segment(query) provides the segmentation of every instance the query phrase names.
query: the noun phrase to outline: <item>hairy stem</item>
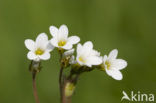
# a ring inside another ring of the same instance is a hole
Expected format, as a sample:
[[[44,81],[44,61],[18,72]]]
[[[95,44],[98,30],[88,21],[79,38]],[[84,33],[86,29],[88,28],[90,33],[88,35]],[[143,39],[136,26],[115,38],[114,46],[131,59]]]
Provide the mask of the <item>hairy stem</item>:
[[[65,94],[65,89],[66,81],[67,81],[65,76],[63,76],[63,69],[64,69],[61,63],[61,66],[59,76],[59,81],[60,93],[61,103],[71,103],[71,98],[70,97],[66,97]]]
[[[59,82],[60,94],[61,102],[62,100],[62,93],[63,87],[63,83],[62,78],[63,80],[62,76],[63,78],[63,67],[61,67],[59,75]]]
[[[36,72],[33,72],[32,74],[33,86],[33,92],[35,100],[36,103],[40,103],[37,93],[36,82]]]
[[[63,71],[64,67],[63,69],[62,58],[62,54],[61,50],[59,50],[60,56],[60,66],[59,79],[59,83],[60,95],[61,103],[62,103],[63,99],[63,89],[64,85],[63,87],[64,83]]]

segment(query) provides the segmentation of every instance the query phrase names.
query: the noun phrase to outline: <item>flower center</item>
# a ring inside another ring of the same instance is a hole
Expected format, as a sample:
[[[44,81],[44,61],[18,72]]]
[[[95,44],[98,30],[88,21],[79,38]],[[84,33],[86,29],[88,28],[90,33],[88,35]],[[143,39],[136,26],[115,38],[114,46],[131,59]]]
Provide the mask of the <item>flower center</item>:
[[[106,66],[107,64],[107,69],[109,70],[111,65],[110,62],[106,61],[105,64]]]
[[[63,46],[67,43],[65,42],[67,41],[61,40],[58,42],[58,46]]]
[[[80,56],[79,58],[79,62],[80,61],[84,63],[87,61],[83,60],[85,59]]]
[[[36,56],[37,55],[42,55],[44,52],[45,51],[39,48],[35,51]]]

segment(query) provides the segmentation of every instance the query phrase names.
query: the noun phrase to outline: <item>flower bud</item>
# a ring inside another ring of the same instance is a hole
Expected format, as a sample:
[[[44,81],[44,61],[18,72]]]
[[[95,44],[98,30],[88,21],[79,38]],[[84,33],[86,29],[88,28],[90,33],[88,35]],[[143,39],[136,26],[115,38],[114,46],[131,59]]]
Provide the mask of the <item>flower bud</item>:
[[[73,56],[74,50],[75,49],[70,49],[72,50],[69,50],[63,53],[62,57],[61,62],[64,66],[65,67],[69,66],[70,63],[69,63],[72,56]]]
[[[41,62],[39,61],[32,61],[29,67],[29,71],[32,72],[40,72],[41,68]]]
[[[67,82],[65,86],[65,96],[68,97],[72,96],[73,93],[75,89],[75,85],[73,83]]]
[[[72,56],[74,52],[74,49],[70,49],[72,50],[69,50],[63,53],[63,56],[64,58]]]

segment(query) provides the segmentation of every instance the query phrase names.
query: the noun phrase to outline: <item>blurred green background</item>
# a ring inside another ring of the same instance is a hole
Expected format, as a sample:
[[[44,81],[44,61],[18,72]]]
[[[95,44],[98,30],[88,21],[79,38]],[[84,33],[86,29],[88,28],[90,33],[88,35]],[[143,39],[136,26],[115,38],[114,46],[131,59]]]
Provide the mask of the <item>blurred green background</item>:
[[[69,29],[70,35],[77,35],[81,37],[81,43],[90,40],[94,43],[94,48],[101,52],[102,55],[107,54],[113,49],[116,48],[120,51],[118,57],[128,61],[128,67],[122,71],[124,77],[122,81],[117,81],[106,75],[107,73],[96,70],[92,72],[83,74],[80,78],[73,99],[73,103],[120,103],[123,90],[130,94],[130,91],[145,93],[152,93],[156,95],[156,0],[0,0],[0,42],[1,46],[0,51],[0,103],[35,103],[32,91],[32,84],[31,75],[28,70],[29,61],[26,56],[28,51],[25,47],[24,40],[28,38],[35,39],[39,33],[46,32],[51,39],[49,32],[49,26],[54,25],[58,27],[63,24],[67,25]],[[38,74],[37,81],[37,87],[41,103],[59,103],[58,74],[59,71],[58,54],[55,49],[52,53],[51,60],[42,62],[43,70]]]

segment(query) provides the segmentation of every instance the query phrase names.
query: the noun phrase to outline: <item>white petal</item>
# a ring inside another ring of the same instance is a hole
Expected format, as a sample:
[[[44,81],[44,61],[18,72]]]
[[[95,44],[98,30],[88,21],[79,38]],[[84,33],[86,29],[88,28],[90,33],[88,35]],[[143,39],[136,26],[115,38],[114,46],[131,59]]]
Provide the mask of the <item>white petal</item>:
[[[87,60],[87,64],[96,65],[100,65],[102,62],[102,58],[100,57],[94,56],[90,56],[92,57],[88,57]]]
[[[70,49],[72,50],[69,50],[63,53],[64,58],[65,57],[73,55],[74,51],[74,49]]]
[[[86,55],[86,56],[94,54],[92,51],[93,50],[93,46],[92,42],[88,41],[89,42],[85,42],[84,45],[78,44],[77,49],[77,55]]]
[[[86,41],[88,42],[85,42],[83,46],[85,47],[83,48],[89,49],[93,49],[93,43],[90,41]]]
[[[97,50],[92,50],[91,55],[98,56],[100,56],[100,52],[96,51]]]
[[[118,54],[118,50],[116,49],[115,49],[111,51],[108,56],[109,59],[116,59],[116,58]]]
[[[66,25],[61,25],[59,29],[59,36],[58,34],[59,37],[57,38],[62,39],[66,39],[68,36],[68,29]]]
[[[48,40],[48,36],[44,33],[42,33],[38,35],[36,39],[36,42],[47,41]]]
[[[52,51],[55,47],[49,42],[47,46],[46,51],[48,51],[48,52]]]
[[[111,67],[117,68],[115,69],[120,70],[126,67],[127,66],[127,62],[125,60],[121,59],[117,59],[113,61],[111,65],[113,66]]]
[[[61,47],[62,48],[66,50],[72,49],[72,44],[68,43],[66,43],[65,46]]]
[[[48,37],[45,33],[41,33],[41,35],[40,33],[36,39],[36,46],[41,48],[44,49],[46,48],[49,41],[48,42]]]
[[[80,55],[83,48],[81,44],[79,43],[77,46],[77,55]]]
[[[50,53],[49,52],[45,52],[44,54],[40,56],[40,59],[45,60],[51,59],[50,58]]]
[[[108,71],[108,68],[105,68],[106,72],[109,76],[112,76],[112,71],[114,70],[109,69]],[[105,67],[107,67],[106,65]],[[104,63],[104,65],[105,65],[105,64]]]
[[[84,64],[89,67],[91,67],[93,66],[89,63]]]
[[[83,45],[81,45],[80,42],[77,46],[77,55],[88,55],[92,53],[90,52],[92,52],[90,48],[88,48]]]
[[[68,42],[70,42],[72,44],[77,44],[80,40],[81,39],[77,36],[72,36],[68,38]]]
[[[58,40],[56,38],[52,38],[50,41],[50,42],[54,47],[58,47]]]
[[[79,60],[79,56],[77,54],[76,61],[77,63],[81,65],[85,65],[84,64],[83,62]]]
[[[29,53],[28,51],[27,58],[30,60],[36,60],[37,59],[37,55],[35,55],[35,53],[31,51]]]
[[[123,77],[121,72],[119,71],[113,71],[113,73],[112,77],[117,80],[122,80]]]
[[[33,51],[35,48],[35,42],[34,41],[30,39],[26,39],[25,42],[25,46],[31,51]]]
[[[106,73],[113,78],[117,80],[122,80],[123,77],[121,72],[117,70],[110,70],[106,69]]]
[[[104,64],[107,59],[107,55],[104,55],[103,60]]]
[[[51,35],[54,37],[56,37],[58,34],[58,28],[54,26],[50,26],[50,29],[49,27]]]

